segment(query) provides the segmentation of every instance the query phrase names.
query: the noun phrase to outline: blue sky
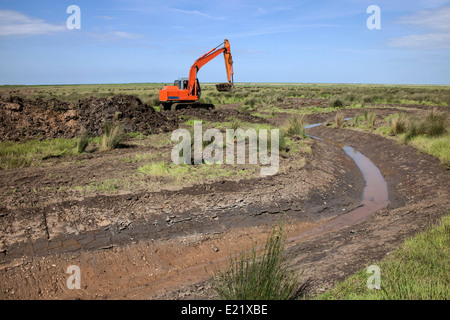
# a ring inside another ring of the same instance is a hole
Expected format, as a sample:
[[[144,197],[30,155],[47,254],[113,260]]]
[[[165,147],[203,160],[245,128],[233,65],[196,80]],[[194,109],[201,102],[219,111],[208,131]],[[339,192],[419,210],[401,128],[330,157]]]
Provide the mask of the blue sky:
[[[450,84],[450,1],[432,0],[406,1],[371,0],[319,1],[315,0],[279,1],[252,0],[202,1],[160,1],[126,0],[94,1],[60,0],[56,1],[0,0],[0,84],[54,84],[168,82],[186,75],[194,60],[226,39],[230,40],[236,82],[364,83],[425,84]],[[198,75],[200,82],[226,82],[226,76],[223,59],[219,57],[202,68]],[[381,10],[381,30],[369,30],[365,24],[370,15],[366,11],[369,5],[378,5]],[[73,4],[81,8],[81,30],[69,30],[65,24],[70,15],[65,10]]]

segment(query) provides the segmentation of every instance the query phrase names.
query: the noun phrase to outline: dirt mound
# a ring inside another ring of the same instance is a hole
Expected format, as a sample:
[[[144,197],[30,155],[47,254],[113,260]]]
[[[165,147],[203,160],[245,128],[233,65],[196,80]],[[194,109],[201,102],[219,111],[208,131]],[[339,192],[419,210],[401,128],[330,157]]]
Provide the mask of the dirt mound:
[[[76,133],[75,123],[71,122],[67,123],[64,118],[64,114],[70,109],[70,104],[59,101],[55,99],[45,100],[39,99],[33,100],[29,100],[18,97],[13,97],[0,101],[0,141],[12,140],[15,141],[31,138],[53,138],[70,135],[72,130]],[[71,124],[75,127],[70,128]]]
[[[93,97],[81,100],[72,104],[53,99],[45,100],[40,99],[32,100],[15,97],[0,100],[0,141],[12,140],[17,141],[33,138],[49,139],[62,137],[69,138],[77,136],[81,131],[85,130],[92,135],[102,135],[102,124],[106,121],[119,122],[123,124],[125,132],[139,131],[144,133],[153,132],[164,132],[171,131],[177,128],[178,122],[176,118],[169,119],[163,114],[155,112],[153,108],[145,104],[138,97],[127,95],[118,95],[111,98],[99,98]]]
[[[93,97],[79,101],[75,109],[76,113],[70,116],[75,118],[78,117],[80,124],[91,134],[102,135],[102,124],[106,121],[114,122],[118,121],[124,125],[125,132],[140,132],[144,133],[153,132],[168,132],[176,129],[178,125],[177,119],[173,119],[169,120],[165,115],[157,112],[151,107],[143,103],[138,97],[129,95],[117,95],[110,99]]]

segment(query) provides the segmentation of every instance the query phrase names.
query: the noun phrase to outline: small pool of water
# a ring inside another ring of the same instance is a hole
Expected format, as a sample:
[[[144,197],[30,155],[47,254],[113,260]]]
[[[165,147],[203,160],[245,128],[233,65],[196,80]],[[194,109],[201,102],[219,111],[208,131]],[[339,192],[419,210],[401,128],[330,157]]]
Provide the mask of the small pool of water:
[[[383,176],[377,166],[368,158],[354,148],[331,141],[325,140],[321,138],[308,135],[313,138],[322,141],[335,144],[342,148],[345,153],[355,162],[361,172],[366,183],[363,192],[360,206],[346,213],[340,215],[310,230],[288,239],[288,242],[292,242],[309,237],[320,234],[337,230],[341,228],[355,224],[362,221],[379,210],[387,206],[389,202],[388,186]],[[312,128],[323,124],[323,123],[305,126],[307,128]]]

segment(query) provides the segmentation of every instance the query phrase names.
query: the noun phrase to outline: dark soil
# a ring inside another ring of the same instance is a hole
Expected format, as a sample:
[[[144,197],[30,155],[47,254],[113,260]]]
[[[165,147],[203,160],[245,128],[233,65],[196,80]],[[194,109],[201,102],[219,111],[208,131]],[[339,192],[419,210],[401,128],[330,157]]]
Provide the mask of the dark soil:
[[[16,141],[31,139],[73,138],[85,131],[92,136],[98,136],[102,134],[102,126],[105,121],[122,123],[125,132],[134,132],[151,133],[166,132],[174,130],[179,126],[176,118],[169,119],[162,114],[157,112],[151,107],[145,104],[137,97],[126,95],[118,95],[111,98],[97,98],[93,97],[71,104],[54,99],[46,100],[39,99],[31,100],[18,97],[12,97],[0,101],[0,142],[9,140]]]

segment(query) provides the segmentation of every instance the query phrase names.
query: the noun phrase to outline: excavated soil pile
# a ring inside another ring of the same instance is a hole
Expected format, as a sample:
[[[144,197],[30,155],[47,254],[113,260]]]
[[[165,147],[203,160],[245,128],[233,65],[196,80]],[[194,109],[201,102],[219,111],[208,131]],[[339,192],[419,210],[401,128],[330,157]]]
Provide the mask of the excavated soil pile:
[[[143,103],[139,98],[129,95],[118,95],[111,98],[101,98],[91,97],[72,104],[60,101],[56,99],[45,100],[39,99],[31,100],[18,97],[11,97],[0,100],[0,141],[16,141],[39,138],[44,139],[61,138],[59,137],[71,138],[76,136],[85,130],[92,135],[102,135],[102,126],[105,121],[120,122],[124,127],[125,132],[139,131],[144,133],[153,132],[165,132],[174,130],[179,126],[176,118],[169,119],[163,114],[155,112],[153,108]]]

